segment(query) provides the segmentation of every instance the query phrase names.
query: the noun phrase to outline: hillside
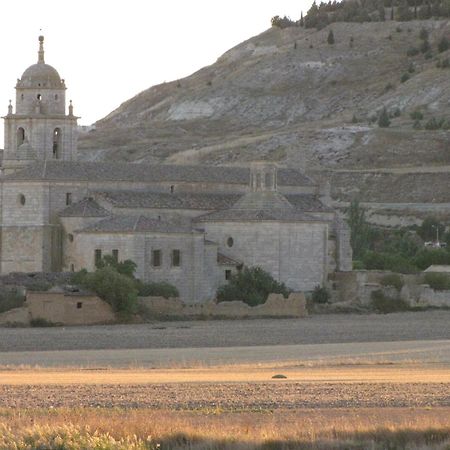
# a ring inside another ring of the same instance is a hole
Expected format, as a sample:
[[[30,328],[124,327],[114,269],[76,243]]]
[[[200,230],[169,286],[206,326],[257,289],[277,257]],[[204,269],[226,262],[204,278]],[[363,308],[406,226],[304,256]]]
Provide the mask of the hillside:
[[[184,79],[152,87],[129,100],[96,124],[96,129],[81,136],[79,144],[81,158],[88,160],[110,160],[212,164],[233,164],[265,159],[300,168],[315,176],[327,178],[332,175],[333,197],[344,201],[357,196],[366,201],[397,202],[421,201],[447,202],[450,197],[449,175],[450,161],[450,129],[426,130],[422,127],[432,118],[447,120],[444,129],[450,125],[450,69],[436,66],[450,56],[450,49],[438,54],[438,44],[444,35],[450,38],[450,20],[426,20],[409,22],[335,23],[319,31],[297,27],[282,29],[274,27],[228,51],[213,64]],[[423,42],[419,34],[424,27],[429,33],[430,52],[407,56],[411,48],[420,49]],[[384,105],[392,116],[390,128],[379,128],[376,119]],[[410,114],[418,109],[422,112],[421,129],[414,129]],[[326,39],[332,28],[336,43],[330,46]],[[395,190],[398,178],[405,180],[403,189]],[[410,79],[400,82],[403,74],[408,74]],[[383,185],[377,188],[382,175]]]

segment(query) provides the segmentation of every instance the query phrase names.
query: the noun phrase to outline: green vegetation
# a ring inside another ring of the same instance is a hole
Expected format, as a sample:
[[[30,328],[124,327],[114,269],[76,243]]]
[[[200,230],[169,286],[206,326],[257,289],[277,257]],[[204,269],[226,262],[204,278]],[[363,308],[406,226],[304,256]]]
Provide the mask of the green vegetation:
[[[240,300],[251,306],[253,306],[265,303],[270,293],[280,293],[287,297],[290,292],[284,284],[277,281],[267,272],[259,267],[244,267],[244,269],[232,276],[228,284],[220,286],[217,292],[217,298],[219,302]]]
[[[330,28],[327,39],[327,43],[330,45],[332,45],[336,42],[335,41],[334,35],[332,30]]]
[[[130,317],[136,311],[138,295],[147,296],[177,297],[179,294],[177,289],[172,285],[166,282],[144,283],[134,278],[134,273],[137,266],[135,262],[131,260],[126,260],[122,262],[116,261],[112,256],[106,255],[99,261],[95,272],[88,272],[85,268],[73,275],[71,282],[94,292],[101,298],[111,305],[114,311],[125,319]]]
[[[385,107],[384,106],[378,118],[378,126],[381,128],[385,128],[389,127],[391,122],[390,121],[389,116]]]
[[[49,283],[44,281],[40,282],[37,281],[29,285],[27,285],[27,290],[32,291],[47,291],[53,286]]]
[[[384,286],[391,286],[398,290],[400,292],[404,284],[402,279],[401,276],[395,273],[391,273],[393,274],[387,274],[381,279],[380,284]]]
[[[143,297],[150,296],[158,296],[166,298],[175,297],[179,297],[179,292],[176,287],[169,283],[165,281],[161,282],[143,283],[137,280],[138,295]]]
[[[328,302],[330,298],[330,294],[328,290],[324,287],[319,286],[318,284],[314,289],[313,293],[312,294],[312,299],[313,303],[322,304],[328,303]]]
[[[400,79],[401,82],[403,83],[409,80],[410,78],[410,74],[408,73],[403,73]]]
[[[55,323],[43,318],[41,318],[37,317],[39,318],[34,318],[30,320],[30,326],[33,327],[39,328],[50,327],[54,327],[59,325]]]
[[[16,308],[22,307],[24,303],[24,296],[19,294],[15,291],[5,291],[0,293],[0,313]]]
[[[450,290],[450,275],[443,273],[433,273],[429,272],[431,273],[426,273],[424,277],[424,282],[429,285],[432,289],[437,290]]]
[[[450,43],[449,39],[445,36],[443,37],[442,37],[438,44],[438,52],[441,53],[447,51],[450,47]]]
[[[351,232],[351,243],[356,269],[379,270],[387,270],[399,273],[416,273],[424,270],[434,264],[445,265],[450,264],[450,247],[446,241],[450,241],[450,232],[444,233],[445,226],[432,217],[425,219],[421,226],[397,229],[392,229],[373,226],[366,222],[364,209],[360,207],[359,202],[353,201],[347,212],[347,219]],[[439,231],[439,240],[447,243],[447,248],[430,248],[423,245],[427,241],[435,241],[437,236],[436,227]]]
[[[410,113],[410,118],[413,120],[422,120],[424,116],[423,117],[423,113],[418,110],[416,110]]]
[[[410,309],[409,303],[398,297],[392,298],[385,295],[382,290],[376,290],[371,293],[371,307],[377,312],[386,314],[387,313],[406,311]]]

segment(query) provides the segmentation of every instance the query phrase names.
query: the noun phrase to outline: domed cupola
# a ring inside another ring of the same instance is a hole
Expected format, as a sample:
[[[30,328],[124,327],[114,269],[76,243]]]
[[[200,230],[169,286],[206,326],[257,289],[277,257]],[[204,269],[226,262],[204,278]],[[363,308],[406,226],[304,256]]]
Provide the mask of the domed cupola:
[[[10,102],[5,120],[5,142],[3,164],[4,173],[9,173],[18,170],[31,161],[51,159],[73,161],[77,160],[77,121],[78,117],[74,115],[72,102],[71,101],[66,115],[65,84],[54,67],[45,63],[44,52],[44,37],[39,35],[39,42],[38,61],[26,69],[16,85],[16,112]]]
[[[64,80],[61,79],[56,69],[50,65],[45,63],[44,52],[44,37],[39,35],[39,41],[38,62],[32,65],[25,70],[21,78],[17,80],[16,89],[16,106],[18,114],[65,114],[65,92],[66,88]]]

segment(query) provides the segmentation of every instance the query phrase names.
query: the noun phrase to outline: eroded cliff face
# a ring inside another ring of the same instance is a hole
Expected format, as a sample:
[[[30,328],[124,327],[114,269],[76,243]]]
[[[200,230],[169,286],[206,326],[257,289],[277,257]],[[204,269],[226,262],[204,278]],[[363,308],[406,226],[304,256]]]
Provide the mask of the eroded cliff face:
[[[184,79],[152,87],[129,100],[96,124],[96,129],[80,136],[80,154],[82,159],[212,164],[236,164],[253,160],[267,159],[311,171],[330,170],[334,171],[391,169],[420,168],[425,173],[433,173],[436,167],[445,172],[450,164],[450,130],[415,130],[410,114],[419,109],[423,114],[422,126],[433,117],[450,121],[450,68],[438,68],[438,62],[450,57],[450,51],[438,53],[437,45],[442,36],[450,36],[450,21],[428,21],[407,22],[351,23],[336,23],[320,31],[300,28],[270,29],[228,51],[213,64]],[[420,48],[421,42],[419,35],[422,28],[429,30],[432,57],[428,59],[421,53],[411,57],[406,54],[411,47]],[[384,105],[392,116],[390,128],[379,128],[374,121]],[[333,29],[336,42],[333,46],[327,43],[328,28]],[[351,177],[339,176],[344,188],[353,182]],[[361,177],[355,177],[355,188],[364,195],[364,185],[359,186]],[[450,199],[450,186],[440,194]],[[409,74],[409,80],[400,82],[404,73]],[[421,177],[428,185],[434,178]],[[417,185],[417,200],[421,189]]]

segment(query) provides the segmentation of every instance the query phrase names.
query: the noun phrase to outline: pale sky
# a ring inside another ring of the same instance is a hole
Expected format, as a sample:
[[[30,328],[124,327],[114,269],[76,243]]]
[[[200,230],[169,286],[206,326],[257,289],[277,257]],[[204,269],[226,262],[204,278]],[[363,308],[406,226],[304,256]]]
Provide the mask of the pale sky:
[[[219,56],[232,47],[270,27],[270,18],[275,15],[288,16],[297,21],[302,10],[306,12],[313,0],[226,0],[222,2],[211,0],[90,0],[24,0],[2,2],[0,33],[2,63],[0,67],[0,116],[6,115],[9,98],[15,100],[15,83],[27,67],[37,62],[38,38],[41,29],[45,39],[45,62],[56,68],[68,87],[66,100],[73,99],[75,114],[82,117],[79,124],[90,124],[103,117],[131,97],[155,84],[184,77],[207,65],[214,63]],[[3,148],[3,122],[0,128],[0,148]]]

